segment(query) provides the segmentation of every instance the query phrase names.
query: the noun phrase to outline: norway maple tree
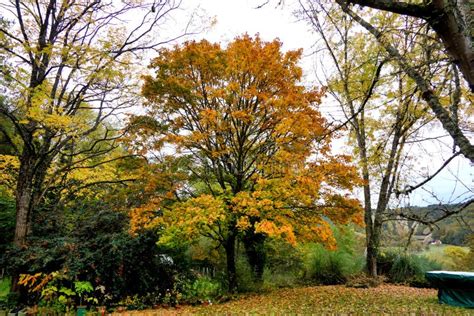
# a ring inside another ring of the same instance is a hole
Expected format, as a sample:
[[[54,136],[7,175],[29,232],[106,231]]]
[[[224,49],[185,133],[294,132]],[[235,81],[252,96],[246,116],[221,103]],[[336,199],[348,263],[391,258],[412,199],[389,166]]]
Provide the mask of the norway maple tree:
[[[211,238],[225,249],[229,287],[232,291],[236,286],[235,250],[237,238],[242,240],[250,263],[258,276],[263,270],[261,246],[267,237],[281,238],[293,244],[299,239],[324,242],[330,247],[335,246],[329,223],[361,222],[361,209],[358,201],[350,196],[350,190],[359,183],[356,171],[349,163],[349,157],[331,155],[330,138],[326,134],[327,123],[317,109],[324,91],[319,89],[307,89],[301,84],[302,70],[297,64],[301,55],[301,50],[282,52],[280,41],[265,42],[258,38],[245,35],[236,39],[225,47],[205,41],[189,42],[171,49],[162,49],[150,66],[155,75],[144,77],[143,95],[147,98],[148,119],[136,118],[138,122],[148,121],[146,138],[155,151],[171,143],[173,150],[171,155],[187,157],[186,169],[189,175],[189,181],[173,191],[179,198],[169,207],[163,207],[158,218],[149,219],[167,227],[161,241],[165,243],[183,239],[192,240],[199,236]],[[155,133],[149,133],[151,125],[158,127]],[[150,124],[150,117],[160,124]],[[153,203],[152,208],[161,207]]]

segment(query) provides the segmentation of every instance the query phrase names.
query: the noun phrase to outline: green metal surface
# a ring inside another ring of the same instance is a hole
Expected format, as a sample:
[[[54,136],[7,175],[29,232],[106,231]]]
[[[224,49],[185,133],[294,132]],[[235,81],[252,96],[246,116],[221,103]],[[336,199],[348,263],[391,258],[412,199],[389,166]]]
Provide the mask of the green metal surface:
[[[474,308],[474,273],[470,272],[435,271],[426,272],[426,278],[433,286],[438,288],[438,299],[440,303],[455,306],[461,307]]]

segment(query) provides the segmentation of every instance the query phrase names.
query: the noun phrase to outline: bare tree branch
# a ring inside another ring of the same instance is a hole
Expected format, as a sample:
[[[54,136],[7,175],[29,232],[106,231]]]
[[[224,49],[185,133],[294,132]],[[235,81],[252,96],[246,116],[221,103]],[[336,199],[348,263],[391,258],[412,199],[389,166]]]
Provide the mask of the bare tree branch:
[[[449,114],[449,113],[442,105],[439,98],[430,87],[429,83],[418,71],[414,69],[400,53],[397,48],[385,40],[383,34],[376,28],[361,17],[348,7],[345,1],[341,0],[337,0],[344,12],[345,12],[356,21],[377,39],[377,40],[386,51],[416,83],[420,91],[422,96],[441,123],[444,129],[449,133],[464,156],[474,163],[474,146],[469,140]]]
[[[404,190],[395,189],[394,193],[395,193],[397,198],[401,195],[407,195],[411,193],[415,190],[424,185],[430,181],[438,175],[453,159],[461,154],[461,152],[456,152],[456,153],[446,160],[444,162],[438,170],[421,182],[414,186],[407,185]]]

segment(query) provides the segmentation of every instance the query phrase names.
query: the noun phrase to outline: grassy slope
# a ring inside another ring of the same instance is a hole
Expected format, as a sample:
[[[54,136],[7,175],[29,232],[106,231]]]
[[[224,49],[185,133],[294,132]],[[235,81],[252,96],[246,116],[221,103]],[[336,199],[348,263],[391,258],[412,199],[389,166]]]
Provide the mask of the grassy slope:
[[[458,248],[465,251],[465,252],[469,252],[469,248],[467,247],[463,247],[448,245],[441,245],[437,246],[430,246],[428,250],[425,250],[420,253],[420,255],[425,257],[442,265],[443,270],[457,270],[454,268],[455,264],[452,258],[445,253],[445,248],[449,246],[450,247]]]
[[[211,315],[216,314],[221,315],[250,314],[254,315],[289,314],[342,314],[394,314],[405,315],[415,313],[412,315],[474,315],[474,310],[451,307],[437,304],[437,290],[429,289],[417,289],[404,286],[384,285],[377,288],[365,289],[356,289],[343,286],[324,286],[277,290],[266,294],[245,296],[230,302],[205,306],[188,306],[175,309],[161,309],[120,314],[116,313],[113,315],[161,315],[192,314]]]

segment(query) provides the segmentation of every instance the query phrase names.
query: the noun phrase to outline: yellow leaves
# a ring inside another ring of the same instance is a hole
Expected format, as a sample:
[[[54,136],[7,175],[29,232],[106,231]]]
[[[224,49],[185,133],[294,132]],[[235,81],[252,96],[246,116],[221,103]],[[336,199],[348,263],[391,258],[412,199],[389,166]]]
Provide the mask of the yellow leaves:
[[[140,207],[135,208],[131,210],[129,214],[130,218],[130,233],[135,234],[139,231],[143,229],[152,229],[164,224],[162,217],[157,214],[160,209],[161,204],[162,200],[159,198],[153,198],[148,201],[148,203]]]
[[[72,135],[78,134],[83,130],[89,127],[86,117],[79,110],[76,115],[70,115],[64,112],[63,108],[55,105],[56,100],[52,100],[50,96],[51,90],[50,84],[45,80],[42,84],[32,90],[30,94],[31,99],[26,111],[26,116],[21,121],[21,123],[25,124],[32,121],[40,125],[44,129],[48,129],[67,132]],[[37,134],[41,134],[42,130],[37,130]]]
[[[250,228],[251,226],[248,216],[241,216],[237,221],[237,222],[236,226],[239,231],[244,231]]]
[[[356,213],[351,216],[350,221],[362,227],[365,225],[364,219],[364,215],[361,208],[360,203],[361,202],[357,201],[358,202],[360,211]]]
[[[308,154],[309,145],[315,138],[317,130],[319,137],[321,129],[316,126],[325,124],[319,113],[311,108],[315,103],[319,103],[323,91],[306,91],[298,82],[301,76],[301,70],[297,65],[302,51],[291,51],[284,54],[280,51],[281,45],[280,41],[264,42],[257,36],[255,38],[245,35],[236,39],[225,48],[221,48],[219,44],[212,44],[204,40],[199,42],[188,42],[181,46],[176,46],[172,49],[162,49],[159,56],[153,60],[150,67],[156,69],[156,77],[145,76],[142,93],[148,99],[150,112],[167,114],[181,119],[179,125],[177,119],[171,122],[170,131],[179,138],[173,139],[189,147],[205,148],[210,152],[220,152],[221,148],[209,148],[212,142],[231,147],[228,143],[224,144],[220,137],[226,142],[237,135],[243,135],[245,127],[256,135],[263,129],[270,131],[275,128],[279,130],[273,137],[283,145],[292,146],[292,151],[304,150]],[[252,135],[247,135],[247,141],[251,140]],[[220,153],[213,156],[218,158]],[[283,119],[289,122],[282,123]]]
[[[310,225],[306,225],[301,227],[300,238],[306,241],[322,243],[327,249],[333,250],[337,248],[337,243],[330,225],[328,222],[320,217],[310,217],[311,223]]]
[[[33,275],[27,274],[20,274],[18,284],[21,285],[28,287],[30,287],[34,285],[39,277],[43,275],[42,273],[37,273]]]
[[[76,180],[84,184],[91,183],[103,180],[115,178],[116,169],[114,165],[106,163],[92,167],[87,166],[90,165],[94,165],[94,162],[87,161],[83,164],[76,166],[76,168],[70,171],[67,176],[67,180]],[[103,157],[104,161],[107,158]],[[88,194],[83,192],[82,194]]]
[[[288,224],[277,225],[275,222],[267,220],[263,220],[256,223],[255,226],[255,233],[263,233],[271,237],[278,238],[282,238],[286,240],[290,244],[294,246],[296,245],[296,238],[295,234],[293,230],[293,226]]]
[[[50,96],[49,98],[51,88],[48,82],[46,81],[42,84],[32,90],[31,97],[30,105],[34,110],[38,110],[42,109],[44,110],[46,109],[41,107],[46,106],[51,103]]]
[[[247,111],[239,110],[237,111],[232,111],[231,114],[232,117],[245,123],[249,123],[252,122],[254,116]]]
[[[277,236],[279,231],[276,225],[272,221],[264,220],[255,224],[255,229],[256,233],[264,233],[270,236]]]
[[[13,197],[15,192],[16,184],[16,180],[20,164],[19,163],[18,157],[11,155],[0,155],[0,186],[8,196]]]
[[[0,155],[0,170],[4,171],[4,172],[1,173],[3,176],[5,171],[6,174],[7,169],[9,171],[18,170],[19,166],[20,166],[19,161],[17,156],[9,155]]]
[[[205,133],[198,131],[193,131],[188,137],[184,136],[171,136],[174,137],[177,141],[182,140],[181,142],[185,144],[188,143],[197,143],[206,141],[209,138],[207,133]]]
[[[228,213],[226,210],[225,204],[221,199],[208,195],[202,195],[183,202],[175,203],[170,210],[166,210],[163,215],[163,220],[165,224],[166,228],[159,242],[163,244],[167,244],[175,242],[182,242],[185,240],[194,240],[200,235],[210,236],[215,235],[215,228],[217,224],[220,227],[225,227],[225,223],[227,219]],[[216,240],[219,237],[215,236]]]
[[[251,194],[248,192],[240,192],[232,198],[232,207],[233,213],[240,214],[245,214],[246,216],[253,217],[264,216],[266,213],[274,211],[274,201],[270,199],[263,197],[268,194],[261,191],[256,191]]]
[[[73,136],[78,134],[90,126],[85,111],[78,110],[74,115],[65,112],[61,99],[56,98],[52,100],[52,86],[46,79],[43,83],[32,89],[26,87],[22,87],[19,93],[23,95],[18,100],[16,105],[20,111],[19,112],[20,124],[26,124],[33,122],[37,125],[35,137],[39,137],[46,129],[56,131],[65,132]],[[67,93],[62,97],[67,98]]]
[[[205,109],[200,112],[201,117],[201,121],[203,124],[216,125],[217,123],[218,114],[216,110],[209,109]]]

